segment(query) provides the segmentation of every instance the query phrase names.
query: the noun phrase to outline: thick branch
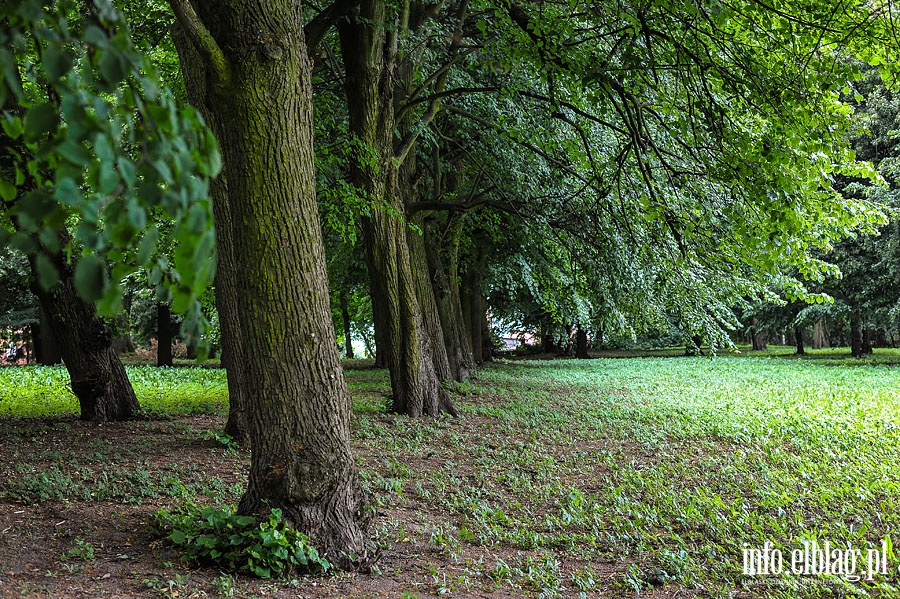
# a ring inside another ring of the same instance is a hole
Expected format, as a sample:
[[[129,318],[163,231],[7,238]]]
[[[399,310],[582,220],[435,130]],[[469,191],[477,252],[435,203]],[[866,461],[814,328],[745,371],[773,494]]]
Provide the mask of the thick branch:
[[[483,197],[482,198],[460,203],[437,201],[424,201],[411,204],[406,207],[407,214],[413,214],[417,212],[426,210],[439,211],[444,211],[467,212],[475,208],[482,206],[489,206],[503,210],[507,210],[507,206]]]
[[[332,26],[341,18],[346,15],[358,4],[358,0],[336,0],[316,15],[304,28],[304,34],[306,42],[308,56],[315,56],[315,50],[326,32]]]
[[[184,30],[197,50],[220,81],[226,81],[229,77],[229,67],[226,57],[210,32],[187,0],[167,0],[176,17],[179,24]]]
[[[395,153],[395,158],[402,163],[406,156],[413,146],[421,131],[428,126],[440,110],[441,106],[440,99],[434,99],[430,103],[428,108],[419,120],[418,124],[412,127],[400,144]],[[449,52],[453,57],[449,64],[455,63],[459,58],[467,53],[466,51],[456,53],[462,42],[462,28],[468,8],[468,0],[462,0],[456,15],[457,23],[449,48]],[[438,94],[444,89],[449,73],[449,66],[435,79],[435,89]]]

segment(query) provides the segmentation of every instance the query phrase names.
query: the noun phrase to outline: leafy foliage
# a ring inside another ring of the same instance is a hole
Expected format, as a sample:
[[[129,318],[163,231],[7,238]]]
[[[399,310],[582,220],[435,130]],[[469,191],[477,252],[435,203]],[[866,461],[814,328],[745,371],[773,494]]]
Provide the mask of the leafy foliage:
[[[254,517],[236,515],[231,508],[199,507],[189,502],[176,511],[160,510],[153,515],[152,526],[156,535],[162,537],[181,549],[184,560],[222,567],[230,571],[245,571],[262,578],[285,575],[292,572],[317,574],[327,572],[332,565],[310,545],[308,537],[290,527],[283,521],[281,509],[271,509],[266,519],[258,522]]]
[[[214,141],[195,111],[177,106],[170,91],[159,84],[159,76],[147,58],[133,47],[124,18],[105,0],[89,1],[86,13],[72,0],[47,5],[37,0],[17,0],[0,6],[0,97],[3,159],[0,169],[0,246],[10,246],[34,258],[41,285],[51,289],[60,279],[63,269],[72,268],[76,289],[86,300],[98,302],[101,313],[111,315],[121,308],[122,290],[118,282],[139,268],[145,268],[162,299],[172,298],[174,311],[189,314],[187,333],[197,336],[204,323],[197,297],[212,280],[214,239],[206,181],[220,171],[220,160]],[[173,221],[177,246],[172,260],[157,252],[159,234],[153,223],[158,217]],[[61,265],[51,257],[62,254],[66,262]],[[71,236],[58,234],[71,227]]]
[[[516,303],[527,312],[539,308],[561,323],[592,319],[600,328],[629,333],[671,322],[687,334],[702,334],[717,344],[729,344],[726,332],[739,326],[731,307],[745,299],[772,300],[774,286],[792,299],[818,299],[807,286],[837,272],[827,255],[838,239],[885,223],[878,201],[835,191],[839,177],[882,180],[870,164],[857,160],[848,140],[857,123],[845,94],[864,74],[858,64],[840,58],[858,55],[891,71],[890,7],[799,0],[783,3],[777,11],[754,1],[709,5],[690,0],[658,3],[602,3],[575,7],[569,2],[472,2],[464,28],[470,50],[447,59],[440,44],[453,17],[442,15],[407,39],[410,48],[426,47],[424,62],[404,56],[421,82],[401,110],[418,115],[434,107],[443,110],[421,137],[418,170],[426,173],[435,153],[441,162],[420,180],[432,190],[428,208],[502,210],[525,224],[511,227],[505,218],[488,225],[504,242],[475,248],[490,254],[493,279],[484,282],[485,289],[511,300],[506,306],[490,303],[499,312]],[[451,192],[440,181],[459,183]]]
[[[35,299],[28,287],[27,283],[29,270],[27,262],[22,255],[7,249],[0,249],[0,331],[7,330],[17,330],[38,320],[38,312]]]

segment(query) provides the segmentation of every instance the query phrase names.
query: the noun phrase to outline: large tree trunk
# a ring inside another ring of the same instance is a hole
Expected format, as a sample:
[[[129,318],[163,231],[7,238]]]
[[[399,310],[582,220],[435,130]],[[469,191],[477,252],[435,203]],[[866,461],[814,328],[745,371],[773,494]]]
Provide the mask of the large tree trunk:
[[[38,299],[42,314],[47,318],[42,324],[51,328],[55,334],[63,360],[70,376],[71,389],[78,399],[80,407],[80,418],[87,421],[104,422],[126,420],[141,408],[123,366],[112,346],[113,338],[111,329],[96,313],[95,307],[81,299],[75,290],[72,270],[63,256],[58,254],[51,258],[61,276],[61,282],[49,292],[36,283],[38,279],[34,257],[30,260],[33,277],[32,291]]]
[[[451,367],[440,317],[427,263],[425,243],[423,234],[424,222],[420,215],[412,220],[419,230],[407,229],[407,240],[410,250],[410,261],[415,281],[416,295],[421,310],[426,332],[431,343],[432,359],[439,382],[452,381],[456,379]]]
[[[173,355],[172,346],[173,340],[171,316],[171,312],[168,304],[161,302],[157,304],[157,366],[173,366]]]
[[[450,240],[448,246],[450,268],[446,269],[441,253],[441,243],[430,227],[426,228],[426,241],[425,245],[432,285],[450,367],[454,379],[458,381],[468,380],[475,363],[470,339],[466,327],[460,300],[460,292],[458,282],[458,250],[462,219],[456,219],[449,229]]]
[[[228,202],[227,173],[223,171],[219,178],[211,183],[210,187],[216,232],[217,266],[215,278],[215,299],[220,325],[221,361],[225,368],[229,394],[229,409],[224,432],[237,441],[244,441],[249,436],[247,409],[247,391],[249,384],[244,368],[245,360],[243,346],[237,289],[231,281],[236,281],[238,264],[234,252],[232,237],[233,226]]]
[[[63,360],[62,352],[59,341],[47,316],[39,305],[39,325],[33,329],[35,359],[38,364],[45,365],[53,365],[61,363]]]
[[[804,343],[803,336],[803,327],[798,325],[793,326],[794,332],[796,351],[796,355],[804,355],[805,353]]]
[[[851,310],[850,327],[850,339],[851,353],[853,357],[860,358],[872,354],[871,333],[869,328],[864,325],[861,313],[858,309]]]
[[[394,155],[394,130],[393,83],[390,65],[385,65],[385,6],[383,0],[362,0],[356,14],[338,22],[341,50],[346,72],[345,82],[351,133],[377,153],[376,164],[361,155],[351,163],[351,180],[366,197],[383,200],[389,209],[378,207],[362,222],[372,291],[373,312],[376,316],[376,345],[379,325],[382,329],[393,393],[393,410],[410,416],[433,415],[445,411],[455,415],[456,410],[435,366],[435,349],[417,295],[417,271],[413,270],[407,234],[407,223],[402,217],[405,209],[398,185],[398,167]]]
[[[479,287],[475,273],[469,270],[467,277],[466,295],[468,307],[468,315],[467,322],[469,329],[469,334],[473,351],[473,357],[476,364],[482,364],[490,358],[484,355],[483,327],[484,313],[484,297]]]
[[[813,349],[821,349],[830,347],[829,342],[825,319],[821,318],[815,322],[814,326],[813,339],[812,345]]]
[[[410,226],[406,227],[407,244],[409,248],[410,266],[415,288],[415,294],[422,316],[422,320],[430,345],[431,358],[437,378],[442,385],[455,379],[450,363],[439,313],[429,270],[424,234],[425,222],[421,211],[409,216]],[[416,161],[413,149],[408,158],[398,170],[398,191],[405,207],[418,201]]]
[[[758,327],[758,320],[755,316],[752,320],[751,334],[752,348],[753,351],[762,351],[767,349],[767,334],[765,330]]]
[[[237,441],[244,441],[248,436],[247,406],[246,391],[248,384],[244,369],[244,359],[237,289],[232,281],[236,280],[238,264],[234,251],[232,236],[233,225],[229,203],[227,179],[227,164],[217,178],[210,182],[210,196],[212,203],[216,237],[215,303],[219,318],[221,353],[220,362],[225,369],[229,395],[229,411],[223,431]],[[217,115],[213,111],[205,109],[207,102],[206,69],[201,58],[186,38],[184,28],[176,27],[172,34],[182,58],[182,69],[187,91],[191,104],[201,109],[208,125],[213,131],[217,130]]]
[[[480,322],[482,346],[482,358],[484,362],[489,362],[493,360],[494,347],[491,333],[491,329],[487,311],[487,304],[485,296],[479,292],[479,308],[478,313],[480,318]]]
[[[206,99],[201,109],[212,117],[228,174],[226,204],[233,226],[221,242],[229,246],[236,263],[233,279],[216,281],[236,293],[242,344],[240,355],[247,383],[245,396],[252,453],[248,488],[239,505],[240,514],[261,514],[280,507],[287,521],[306,533],[331,561],[346,568],[369,555],[367,497],[350,450],[350,400],[334,340],[321,231],[316,202],[313,158],[311,64],[307,57],[299,3],[250,0],[222,3],[211,0],[195,0],[200,19],[210,31],[207,37],[180,0],[171,0],[180,11],[180,22],[193,32],[192,42],[205,44],[207,74],[205,92],[191,94]],[[199,52],[186,50],[184,37],[178,47],[183,63],[189,63]]]

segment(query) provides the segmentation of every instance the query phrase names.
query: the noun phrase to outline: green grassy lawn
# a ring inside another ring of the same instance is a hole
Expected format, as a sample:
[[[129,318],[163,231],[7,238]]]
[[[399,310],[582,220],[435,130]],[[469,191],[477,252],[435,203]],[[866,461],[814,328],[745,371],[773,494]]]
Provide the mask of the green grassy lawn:
[[[849,581],[853,576],[794,575],[791,571],[791,552],[812,541],[861,550],[855,573],[866,575],[868,550],[879,547],[884,537],[900,539],[900,467],[900,371],[896,352],[882,352],[867,361],[850,360],[838,349],[796,360],[780,350],[764,356],[609,359],[587,361],[513,362],[481,371],[468,397],[460,400],[467,417],[488,417],[493,424],[466,438],[445,433],[437,423],[411,437],[399,437],[388,431],[373,435],[386,452],[403,456],[435,451],[435,443],[417,440],[437,436],[456,449],[458,461],[426,473],[402,469],[378,480],[375,488],[400,494],[409,487],[446,511],[449,543],[512,547],[524,552],[508,575],[529,578],[537,590],[578,589],[592,579],[588,568],[560,577],[559,561],[575,558],[587,563],[619,562],[625,569],[619,584],[638,592],[660,583],[725,597],[737,590],[764,597],[898,596],[897,560],[893,559],[888,576],[873,575],[873,580]],[[743,549],[761,547],[768,541],[784,553],[784,573],[780,576],[743,576]],[[476,466],[461,476],[465,460]],[[359,432],[369,433],[365,418]]]
[[[143,410],[149,415],[217,414],[227,412],[228,393],[224,370],[207,368],[159,368],[151,366],[125,366]],[[78,415],[79,409],[77,400],[68,387],[69,381],[68,374],[63,366],[43,367],[0,367],[0,418],[19,417],[60,417]]]
[[[884,537],[900,541],[900,354],[889,351],[859,362],[834,349],[797,359],[778,349],[768,354],[707,358],[661,357],[507,362],[484,368],[455,395],[464,419],[439,418],[413,421],[384,414],[387,372],[355,367],[346,371],[354,400],[355,451],[379,512],[373,533],[388,553],[394,547],[426,546],[438,553],[419,558],[415,569],[403,561],[390,575],[411,580],[408,596],[466,596],[476,589],[527,596],[564,597],[675,593],[719,597],[791,597],[900,596],[899,558],[890,556],[887,572],[866,580],[868,549],[882,547]],[[224,372],[209,369],[129,367],[143,409],[152,414],[224,414],[227,397]],[[0,368],[0,418],[76,415],[78,406],[65,389],[64,370],[41,368]],[[821,576],[791,573],[791,553],[805,542],[861,551],[853,573]],[[783,553],[783,574],[743,575],[744,549],[762,547],[768,542]],[[237,489],[222,496],[234,502]]]
[[[484,385],[504,402],[493,408],[473,406],[472,411],[498,416],[510,435],[530,431],[530,443],[508,456],[515,463],[531,453],[534,457],[521,468],[538,470],[542,484],[531,482],[498,495],[497,504],[504,509],[528,488],[528,509],[513,512],[520,526],[500,531],[504,535],[531,535],[535,544],[613,559],[637,560],[630,583],[637,587],[650,579],[671,578],[680,585],[726,591],[744,586],[766,596],[827,596],[869,590],[897,582],[895,563],[891,577],[851,585],[836,577],[742,577],[743,543],[757,548],[769,540],[788,555],[805,540],[829,540],[834,547],[848,544],[865,552],[887,535],[897,539],[900,523],[897,506],[900,471],[895,462],[900,448],[900,370],[890,366],[816,359],[750,358],[608,360],[521,365],[483,372]],[[542,513],[544,526],[529,529],[525,522]]]

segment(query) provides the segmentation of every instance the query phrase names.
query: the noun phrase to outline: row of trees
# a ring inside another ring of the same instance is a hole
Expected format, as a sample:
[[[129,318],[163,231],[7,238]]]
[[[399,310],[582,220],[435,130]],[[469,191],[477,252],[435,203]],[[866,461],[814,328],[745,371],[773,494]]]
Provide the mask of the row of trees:
[[[38,0],[17,0],[0,7],[2,243],[27,256],[33,291],[58,340],[85,420],[126,419],[138,405],[111,343],[110,320],[121,312],[125,276],[144,276],[160,301],[185,316],[181,332],[194,343],[204,328],[203,290],[213,277],[212,250],[215,244],[215,301],[230,392],[229,433],[248,436],[253,448],[249,485],[238,509],[251,515],[276,507],[345,567],[365,560],[369,551],[367,502],[349,448],[350,403],[336,346],[327,276],[331,273],[344,330],[350,330],[350,302],[368,284],[377,356],[390,371],[394,410],[411,416],[457,413],[447,386],[466,377],[488,352],[487,304],[495,316],[564,325],[585,342],[588,330],[630,332],[674,322],[686,335],[721,344],[739,323],[732,307],[775,297],[774,288],[795,300],[812,297],[803,280],[820,281],[836,269],[822,258],[836,239],[885,222],[873,198],[842,189],[838,181],[879,180],[871,164],[857,160],[849,144],[855,126],[852,108],[842,99],[861,77],[864,60],[891,76],[892,7],[794,0],[777,8],[755,0],[711,5],[687,1],[614,3],[338,0],[324,7],[266,0],[168,0],[169,13],[153,3],[123,4],[138,38],[165,47],[158,31],[171,25],[181,77],[163,55],[160,69],[134,48],[123,14],[102,0],[64,0],[48,7]],[[178,102],[178,89],[195,109]]]

